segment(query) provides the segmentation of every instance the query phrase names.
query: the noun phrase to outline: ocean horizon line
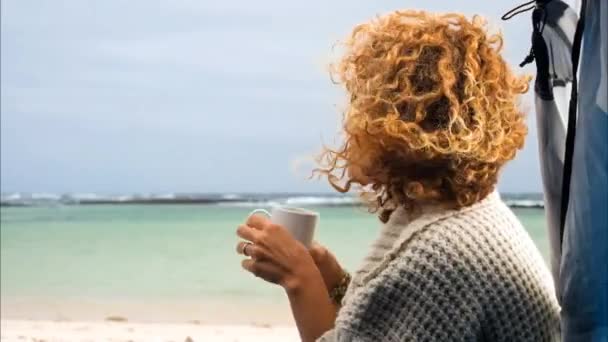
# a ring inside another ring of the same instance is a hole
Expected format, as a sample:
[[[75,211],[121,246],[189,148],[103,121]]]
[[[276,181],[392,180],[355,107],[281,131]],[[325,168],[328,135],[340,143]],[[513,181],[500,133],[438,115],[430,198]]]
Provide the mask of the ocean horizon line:
[[[201,205],[239,206],[243,207],[284,205],[293,206],[360,206],[364,204],[356,194],[346,194],[323,192],[248,192],[238,193],[234,192],[226,193],[215,192],[211,193],[174,193],[124,194],[112,195],[93,193],[35,193],[13,192],[11,193],[2,193],[0,199],[0,207],[24,207],[62,205],[182,205],[190,204]],[[501,194],[506,203],[512,207],[544,208],[543,193],[515,193],[503,192]]]

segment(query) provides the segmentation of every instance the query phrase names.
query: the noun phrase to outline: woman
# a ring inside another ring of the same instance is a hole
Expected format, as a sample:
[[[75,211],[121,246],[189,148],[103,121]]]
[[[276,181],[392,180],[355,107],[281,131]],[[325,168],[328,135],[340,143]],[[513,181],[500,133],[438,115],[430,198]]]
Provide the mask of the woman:
[[[483,20],[475,16],[471,21],[458,14],[434,15],[423,12],[408,11],[393,13],[356,27],[346,45],[346,54],[334,70],[351,97],[344,118],[345,143],[339,151],[326,150],[320,171],[338,191],[345,192],[356,186],[384,224],[379,237],[361,267],[350,280],[331,253],[320,246],[307,250],[284,229],[259,216],[252,216],[236,231],[245,241],[237,244],[237,252],[248,256],[241,265],[255,275],[283,287],[286,291],[302,341],[549,341],[559,337],[559,309],[554,294],[551,277],[531,239],[511,211],[503,204],[495,190],[499,171],[523,145],[527,131],[524,114],[517,108],[518,97],[528,90],[529,77],[515,77],[500,55],[502,40],[501,36],[487,34]]]

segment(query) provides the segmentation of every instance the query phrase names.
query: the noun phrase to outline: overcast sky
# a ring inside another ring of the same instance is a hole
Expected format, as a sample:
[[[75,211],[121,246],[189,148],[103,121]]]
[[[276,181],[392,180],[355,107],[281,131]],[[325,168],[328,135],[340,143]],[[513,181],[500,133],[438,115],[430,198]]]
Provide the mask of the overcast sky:
[[[410,8],[483,14],[506,36],[506,59],[515,66],[523,59],[530,47],[530,12],[504,23],[500,22],[500,15],[523,1],[451,1],[443,0],[407,1],[369,0],[245,1],[221,0],[164,1],[146,0],[60,1],[2,0],[1,11],[1,187],[3,192],[89,192],[112,193],[155,192],[200,192],[331,191],[326,182],[305,180],[306,172],[295,172],[292,166],[296,161],[319,151],[322,140],[330,144],[336,135],[343,98],[339,88],[331,84],[327,71],[332,45],[347,35],[354,25],[391,10]],[[532,97],[528,96],[523,103],[529,111],[530,132],[525,148],[503,173],[500,190],[511,192],[541,191]]]

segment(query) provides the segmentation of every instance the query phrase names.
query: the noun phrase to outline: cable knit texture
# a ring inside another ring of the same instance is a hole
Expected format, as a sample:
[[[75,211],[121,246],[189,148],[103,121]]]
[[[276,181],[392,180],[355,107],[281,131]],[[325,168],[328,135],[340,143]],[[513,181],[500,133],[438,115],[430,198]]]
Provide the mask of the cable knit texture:
[[[496,192],[471,207],[453,211],[428,208],[411,221],[403,209],[396,210],[391,216],[361,267],[355,274],[343,301],[335,326],[318,340],[322,342],[345,341],[552,341],[559,340],[559,310],[550,273],[532,240],[511,211],[500,199]]]

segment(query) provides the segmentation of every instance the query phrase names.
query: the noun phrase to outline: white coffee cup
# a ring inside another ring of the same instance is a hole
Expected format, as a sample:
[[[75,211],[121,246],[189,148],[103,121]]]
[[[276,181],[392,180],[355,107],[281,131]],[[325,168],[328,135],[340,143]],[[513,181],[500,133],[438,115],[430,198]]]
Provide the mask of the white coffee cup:
[[[260,213],[264,214],[270,218],[271,222],[285,227],[292,235],[296,239],[309,249],[311,247],[316,226],[319,219],[319,214],[313,211],[301,208],[276,206],[272,208],[270,212],[263,209],[257,209],[251,212],[249,216]]]

